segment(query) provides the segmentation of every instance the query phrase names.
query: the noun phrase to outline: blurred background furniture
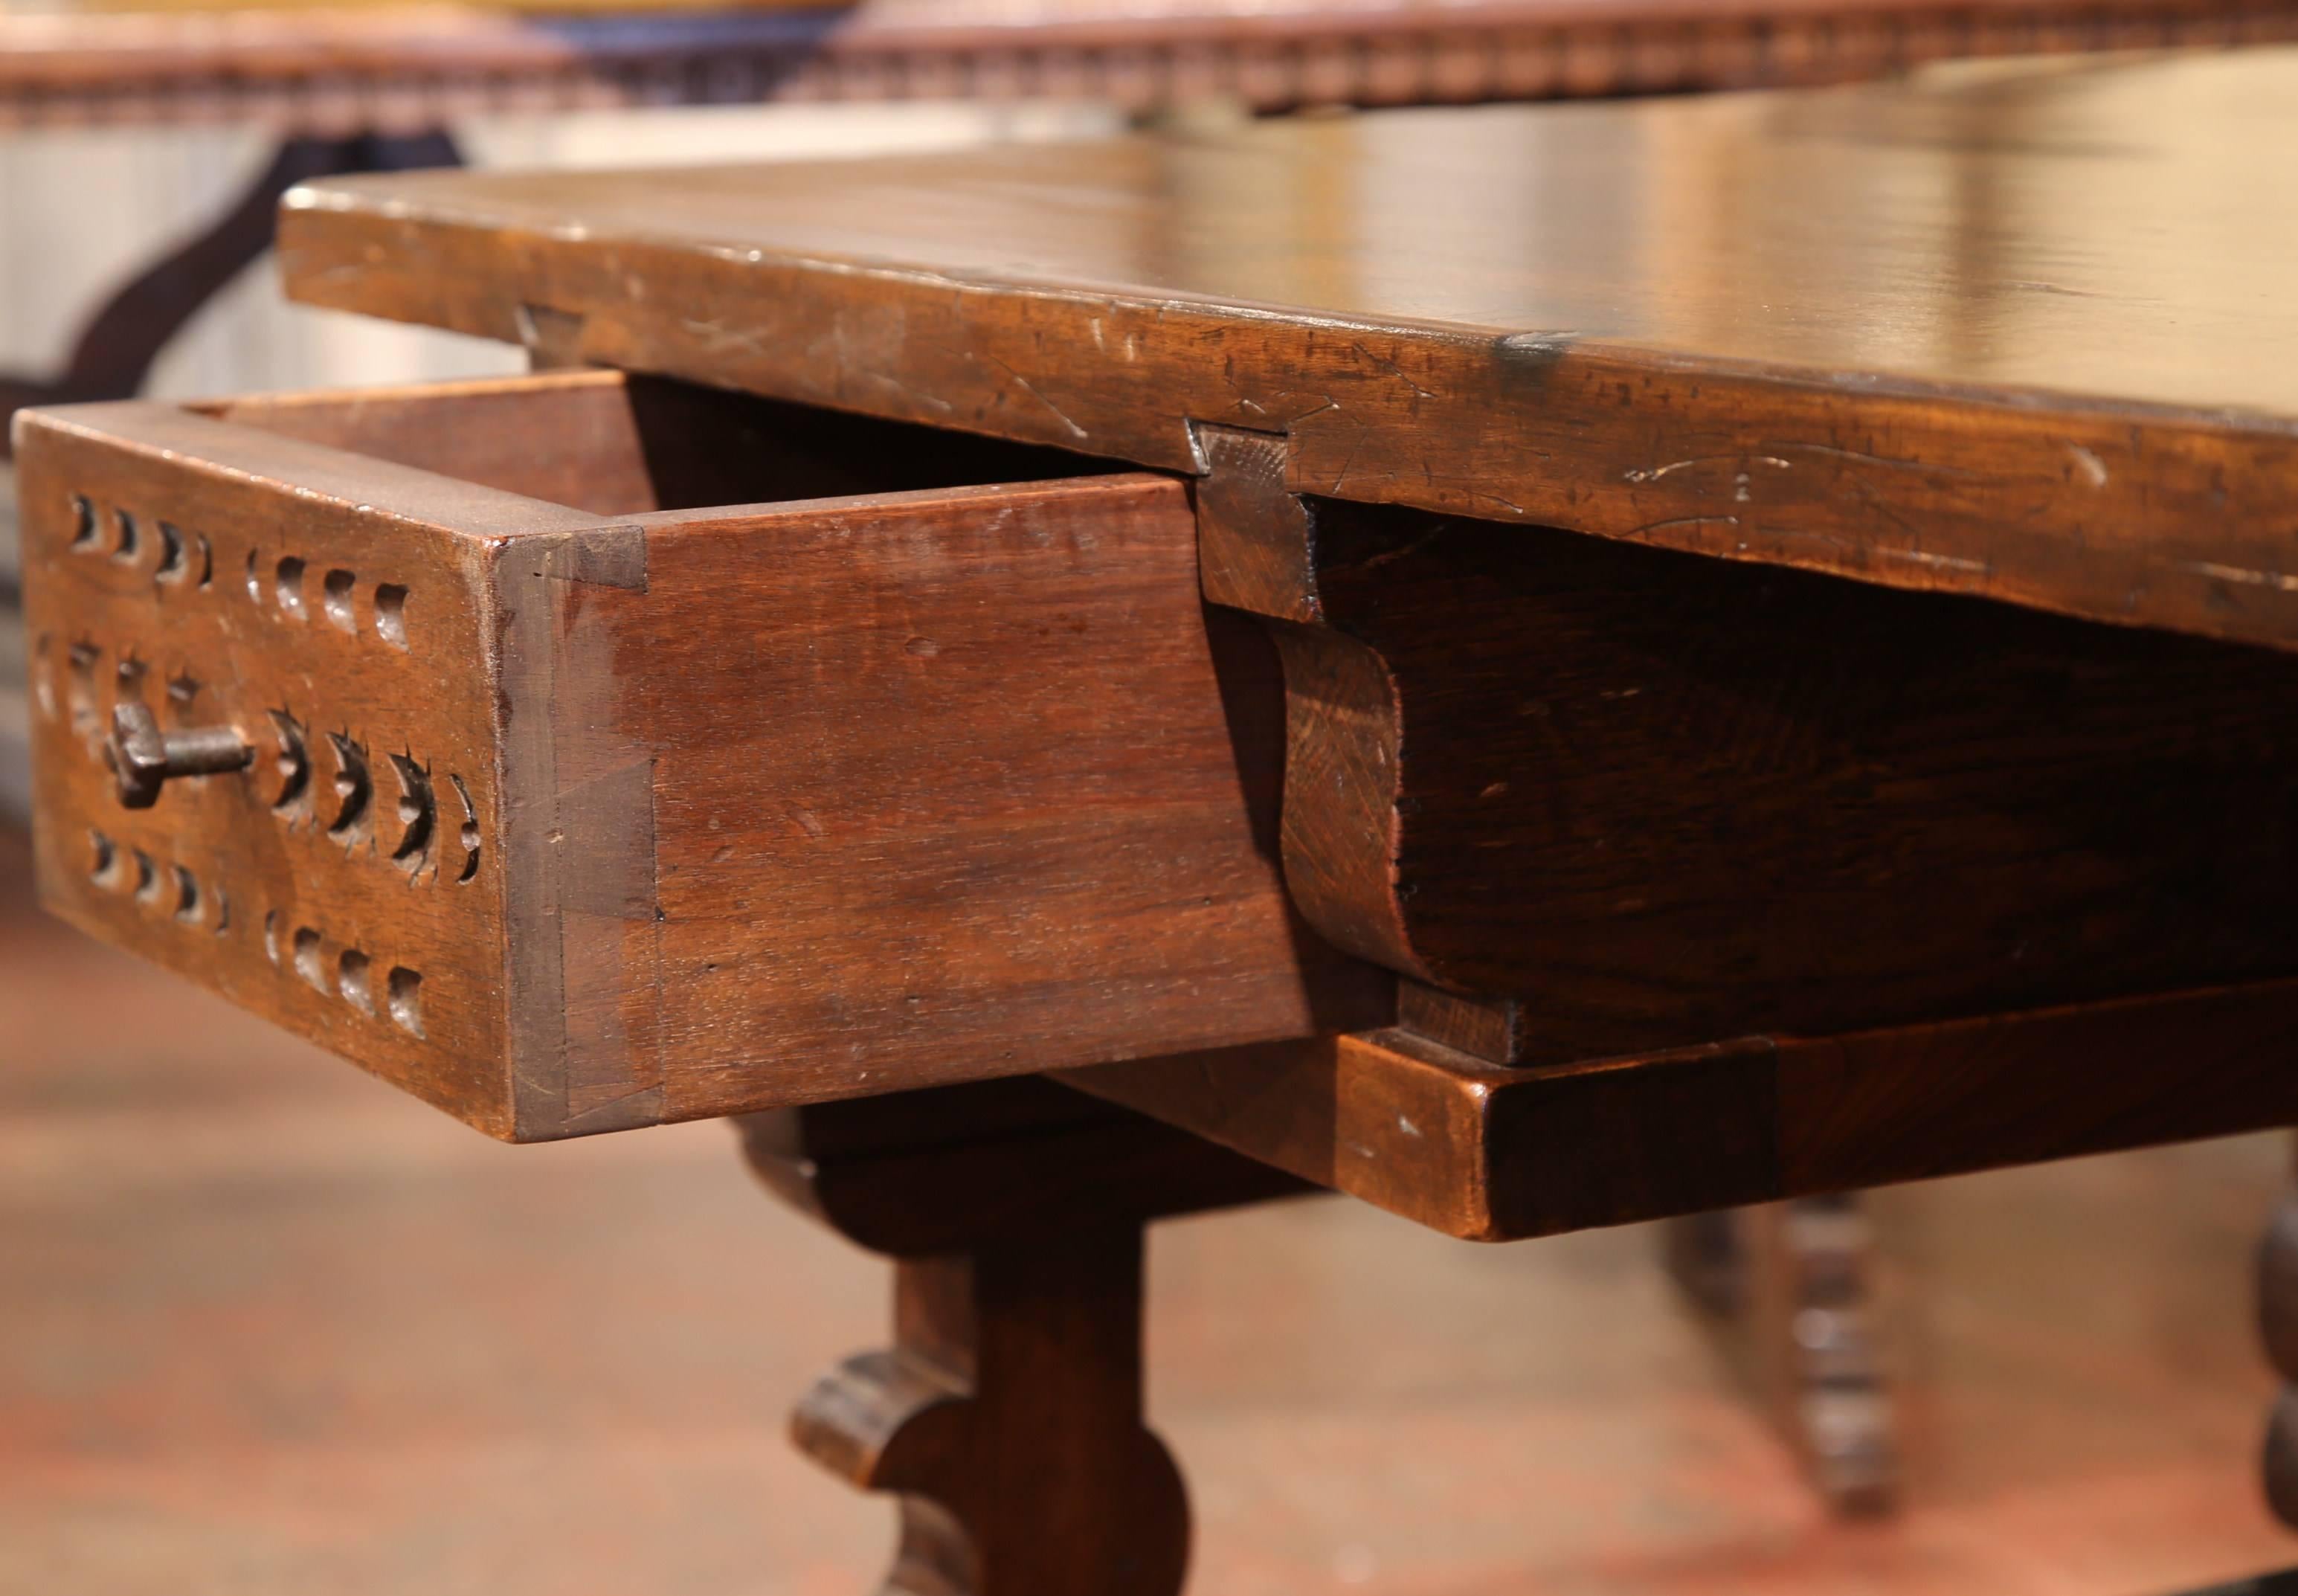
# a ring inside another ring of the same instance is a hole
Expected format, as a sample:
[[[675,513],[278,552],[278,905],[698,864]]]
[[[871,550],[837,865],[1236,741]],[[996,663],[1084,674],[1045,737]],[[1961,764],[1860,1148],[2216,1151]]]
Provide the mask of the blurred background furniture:
[[[292,132],[415,131],[500,110],[773,100],[1083,96],[1144,112],[1190,99],[1234,98],[1262,112],[1320,104],[1413,104],[1746,87],[1865,79],[1953,57],[2269,42],[2293,37],[2289,0],[856,0],[845,6],[591,3],[311,9],[181,4],[167,14],[12,16],[0,39],[0,126],[51,120],[253,120]]]
[[[1745,1389],[1761,1404],[1823,1499],[1840,1514],[1866,1517],[1895,1509],[1903,1487],[1904,1440],[1894,1362],[1905,1357],[1905,1329],[1885,1307],[1877,1278],[1881,1268],[1872,1220],[1860,1194],[1839,1193],[1744,1208],[1721,1210],[1669,1220],[1663,1227],[1662,1256],[1671,1276],[1704,1321]]]

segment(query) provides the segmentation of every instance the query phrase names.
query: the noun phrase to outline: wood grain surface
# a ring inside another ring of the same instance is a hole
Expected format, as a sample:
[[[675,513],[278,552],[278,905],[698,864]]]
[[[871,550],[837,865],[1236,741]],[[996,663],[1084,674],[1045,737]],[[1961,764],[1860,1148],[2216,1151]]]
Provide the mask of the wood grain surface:
[[[27,632],[31,644],[35,854],[42,903],[95,936],[127,946],[499,1134],[509,1131],[501,954],[507,910],[500,841],[505,829],[487,664],[496,652],[485,597],[485,540],[591,525],[583,513],[237,426],[165,406],[128,403],[18,416]],[[145,703],[168,729],[229,724],[257,751],[249,770],[174,783],[153,808],[122,808],[103,752],[113,707]]]
[[[1320,1192],[1320,1187],[1160,1121],[1037,1077],[1014,1077],[746,1114],[738,1123],[749,1168],[778,1198],[860,1246],[897,1259],[918,1260],[970,1251],[1017,1236],[1049,1237]]]
[[[894,1493],[900,1506],[900,1537],[882,1596],[1023,1596],[1085,1589],[1117,1596],[1180,1596],[1192,1542],[1186,1489],[1170,1451],[1144,1422],[1142,1327],[1145,1286],[1144,1235],[1137,1224],[1049,1236],[1022,1236],[957,1256],[897,1264],[894,1345],[850,1358],[814,1384],[792,1413],[791,1438],[803,1452],[856,1487]]]
[[[1040,459],[596,374],[187,410],[138,404],[29,414],[21,422],[43,897],[79,923],[216,987],[498,1135],[529,1139],[1381,1021],[1388,984],[1308,933],[1285,898],[1275,855],[1279,704],[1274,661],[1243,617],[1206,618],[1185,485],[1137,474],[958,486]],[[227,724],[258,753],[249,771],[170,783],[152,809],[122,809],[101,750],[112,706],[134,699],[179,727]],[[664,509],[726,492],[739,508]],[[371,436],[382,459],[335,447]]]
[[[945,1596],[1020,1596],[1088,1588],[1119,1596],[1175,1596],[1191,1543],[1187,1498],[1173,1460],[1142,1418],[1143,1228],[1147,1220],[1313,1191],[1295,1178],[1191,1135],[1037,1079],[983,1082],[747,1116],[742,1128],[751,1165],[773,1191],[856,1242],[897,1257],[893,1346],[848,1358],[817,1381],[792,1414],[792,1437],[803,1452],[856,1486],[899,1495],[901,1537],[886,1590]]]
[[[2097,625],[1968,598],[1916,594],[1535,528],[1321,500],[1292,507],[1298,569],[1280,582],[1250,563],[1240,578],[1224,506],[1229,454],[1217,452],[1199,500],[1206,593],[1263,606],[1287,674],[1287,769],[1282,837],[1288,882],[1309,920],[1337,945],[1428,983],[1504,998],[1506,1035],[1472,1048],[1505,1063],[1546,1063],[1754,1034],[1807,1036],[2298,974],[2298,845],[2284,819],[2298,806],[2298,662],[2277,651]]]
[[[1940,69],[1893,86],[1595,106],[1425,111],[1261,124],[1231,132],[850,163],[587,175],[443,174],[323,183],[291,194],[281,236],[288,286],[297,299],[517,341],[545,308],[586,360],[1197,472],[1192,422],[1282,433],[1294,491],[1528,523],[2282,646],[2298,643],[2298,321],[2282,288],[2291,167],[2229,167],[2225,150],[2277,148],[2293,136],[2298,56],[2269,48],[2222,55]]]
[[[1763,1038],[1550,1070],[1497,1066],[1400,1030],[1066,1072],[1066,1082],[1458,1237],[1506,1240],[2286,1125],[2298,1119],[2298,1078],[2288,1066],[2298,983],[2284,982],[1811,1040]]]

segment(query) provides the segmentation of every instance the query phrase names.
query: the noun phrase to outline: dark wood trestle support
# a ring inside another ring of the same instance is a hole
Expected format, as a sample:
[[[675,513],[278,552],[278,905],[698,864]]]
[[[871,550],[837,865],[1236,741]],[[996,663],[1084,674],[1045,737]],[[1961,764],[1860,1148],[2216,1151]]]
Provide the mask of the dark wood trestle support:
[[[900,1542],[886,1596],[1025,1596],[1088,1590],[1113,1596],[1178,1596],[1187,1567],[1191,1524],[1183,1478],[1162,1443],[1145,1426],[1142,1354],[1144,1227],[1153,1219],[1310,1192],[1308,1184],[1186,1134],[1040,1081],[1020,1079],[756,1115],[742,1122],[750,1164],[772,1189],[854,1241],[895,1259],[894,1345],[851,1358],[820,1380],[792,1414],[792,1438],[806,1454],[853,1485],[900,1497]]]

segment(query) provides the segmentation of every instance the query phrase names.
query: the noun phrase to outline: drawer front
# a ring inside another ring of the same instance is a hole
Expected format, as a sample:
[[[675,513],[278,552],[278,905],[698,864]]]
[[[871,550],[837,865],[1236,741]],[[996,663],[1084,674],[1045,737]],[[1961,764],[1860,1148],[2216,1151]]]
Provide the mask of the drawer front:
[[[1036,463],[936,437],[590,374],[400,393],[182,408],[130,403],[29,415],[20,425],[40,891],[55,911],[310,1038],[500,1137],[531,1139],[1377,1022],[1385,983],[1302,932],[1272,856],[1282,715],[1274,666],[1249,624],[1209,623],[1196,591],[1194,519],[1181,483],[1143,475],[911,487],[910,481]],[[854,485],[879,475],[906,490],[691,509],[698,495]]]
[[[34,812],[39,889],[45,906],[97,937],[152,958],[439,1103],[475,1105],[500,1096],[506,982],[499,740],[485,661],[493,652],[484,542],[456,528],[451,504],[391,498],[390,471],[161,406],[87,407],[22,425],[19,479],[33,704]],[[142,706],[163,736],[220,728],[246,751],[244,769],[167,781],[148,806],[124,801],[112,745],[120,707]]]

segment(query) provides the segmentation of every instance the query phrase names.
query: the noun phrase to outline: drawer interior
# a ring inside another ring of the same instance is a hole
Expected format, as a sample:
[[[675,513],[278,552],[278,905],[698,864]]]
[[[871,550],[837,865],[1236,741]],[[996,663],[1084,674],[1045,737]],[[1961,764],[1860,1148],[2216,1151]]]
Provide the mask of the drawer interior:
[[[583,371],[411,387],[255,395],[198,402],[187,408],[214,418],[607,517],[735,505],[1077,477],[1127,468],[1093,457],[803,406],[663,378],[603,371]]]

